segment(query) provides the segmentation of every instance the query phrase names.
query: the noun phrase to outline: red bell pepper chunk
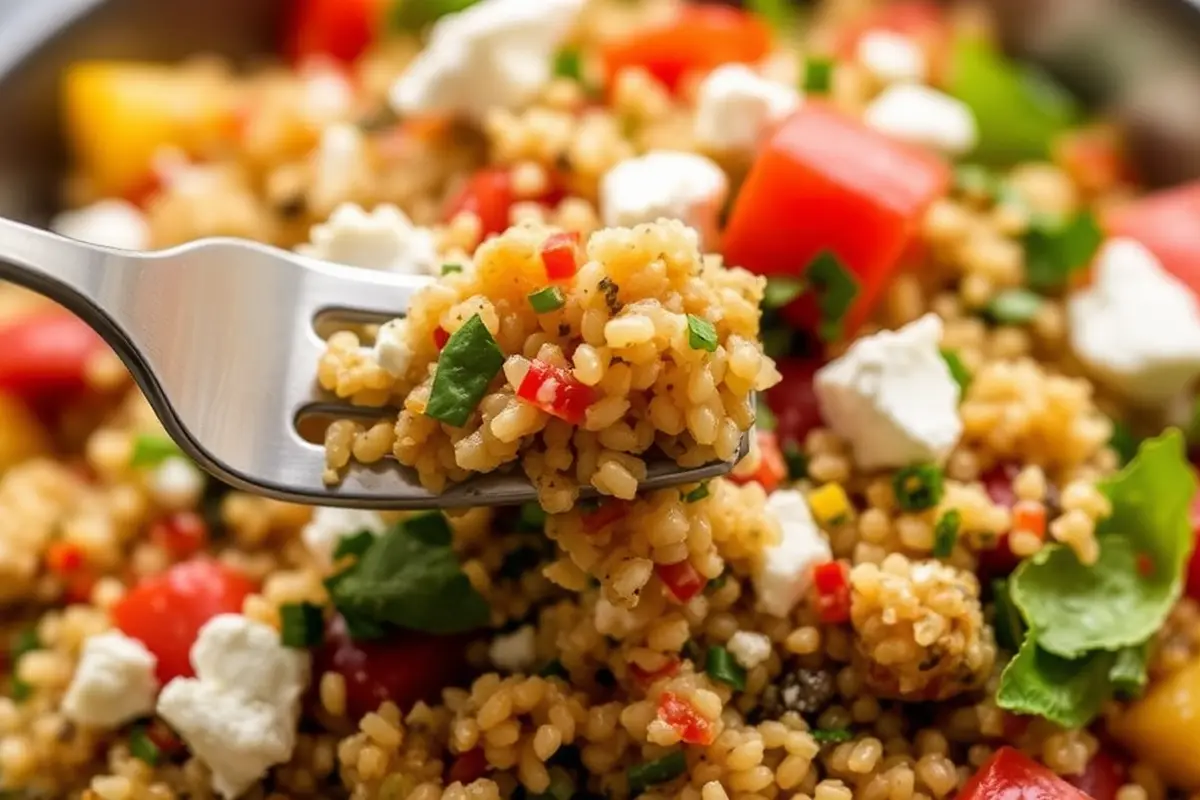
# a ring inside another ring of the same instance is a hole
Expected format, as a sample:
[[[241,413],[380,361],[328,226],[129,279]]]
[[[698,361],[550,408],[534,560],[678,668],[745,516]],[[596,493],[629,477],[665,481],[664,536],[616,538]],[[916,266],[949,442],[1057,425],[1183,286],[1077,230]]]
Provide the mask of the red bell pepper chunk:
[[[823,424],[814,388],[815,374],[822,364],[812,359],[782,358],[775,363],[781,374],[781,382],[766,391],[766,400],[776,419],[775,436],[780,443],[786,444],[790,443],[802,446],[809,432]]]
[[[711,722],[700,714],[687,701],[668,691],[664,691],[660,696],[658,708],[658,717],[677,731],[683,743],[707,745],[711,744],[715,737],[715,731]]]
[[[63,541],[54,541],[48,546],[45,557],[46,566],[49,571],[60,577],[67,577],[82,569],[86,561],[85,553],[78,545]]]
[[[846,622],[850,619],[851,603],[851,594],[847,567],[840,562],[832,561],[815,566],[813,574],[819,617],[824,623],[837,624]]]
[[[603,49],[603,58],[609,85],[621,70],[640,66],[670,89],[675,91],[686,74],[705,72],[727,63],[751,63],[761,60],[771,49],[771,33],[769,27],[758,17],[737,9],[714,5],[684,5],[672,19],[661,25],[642,29],[632,35],[610,43]]]
[[[59,309],[49,309],[16,319],[0,328],[0,389],[18,397],[36,409],[43,410],[46,405],[54,405],[75,395],[86,387],[85,373],[88,361],[107,348],[102,339],[83,321]]]
[[[573,424],[582,423],[587,408],[595,401],[596,394],[594,389],[579,382],[568,369],[555,366],[535,359],[531,364],[517,391],[517,396],[546,412]]]
[[[548,278],[553,281],[567,280],[573,277],[577,270],[577,248],[580,235],[576,232],[559,232],[551,235],[541,247],[541,256]]]
[[[161,546],[176,559],[186,559],[203,550],[208,541],[208,527],[203,517],[195,512],[183,511],[169,514],[155,521],[151,526],[149,534],[151,541]]]
[[[1145,245],[1160,261],[1164,269],[1189,286],[1195,293],[1200,294],[1200,188],[1200,180],[1182,186],[1149,194],[1109,214],[1105,223],[1110,235],[1130,237]]]
[[[1124,152],[1119,134],[1113,129],[1106,126],[1067,131],[1053,145],[1054,159],[1071,177],[1076,183],[1087,191],[1095,193],[1106,192],[1124,183],[1133,182],[1135,178],[1132,167]]]
[[[834,253],[858,283],[858,293],[844,320],[847,332],[865,319],[896,271],[905,250],[927,206],[945,191],[951,175],[948,166],[936,157],[899,143],[819,103],[810,102],[782,123],[760,151],[736,199],[725,235],[725,261],[762,275],[802,275],[802,271],[825,251]],[[820,318],[815,292],[807,292],[784,309],[788,319],[803,329],[816,332]]]
[[[941,76],[948,65],[951,30],[947,23],[945,12],[935,3],[922,0],[903,0],[899,2],[882,5],[859,17],[851,24],[841,30],[837,39],[836,51],[843,59],[852,60],[856,58],[859,43],[864,35],[871,31],[884,31],[904,36],[914,41],[924,52],[932,76]]]
[[[446,211],[446,219],[450,220],[459,213],[471,211],[479,217],[483,236],[498,234],[509,228],[510,210],[516,199],[513,191],[510,173],[505,169],[490,168],[478,171],[470,178],[462,189],[451,200]]]
[[[967,783],[957,796],[957,800],[1089,800],[1088,796],[1043,766],[1011,747],[1003,747],[992,756]]]
[[[286,21],[284,36],[284,54],[295,64],[313,56],[327,56],[346,63],[352,62],[362,54],[376,37],[383,18],[383,0],[293,0]]]
[[[440,352],[444,347],[450,337],[450,333],[439,325],[432,333],[432,337],[436,347]]]
[[[681,603],[686,603],[701,592],[707,584],[707,580],[699,572],[687,559],[673,564],[655,564],[656,572],[672,596]]]
[[[605,527],[621,519],[627,515],[629,510],[629,503],[623,500],[613,499],[604,500],[594,511],[587,512],[582,515],[582,522],[586,531],[590,533],[596,533]]]
[[[774,491],[787,476],[788,470],[777,440],[776,434],[770,431],[756,430],[756,436],[760,457],[758,469],[751,475],[735,475],[731,474],[727,477],[735,483],[743,484],[755,481],[761,484],[767,493]]]
[[[1118,790],[1125,782],[1125,766],[1101,748],[1090,761],[1082,774],[1065,776],[1066,781],[1095,800],[1115,800]]]

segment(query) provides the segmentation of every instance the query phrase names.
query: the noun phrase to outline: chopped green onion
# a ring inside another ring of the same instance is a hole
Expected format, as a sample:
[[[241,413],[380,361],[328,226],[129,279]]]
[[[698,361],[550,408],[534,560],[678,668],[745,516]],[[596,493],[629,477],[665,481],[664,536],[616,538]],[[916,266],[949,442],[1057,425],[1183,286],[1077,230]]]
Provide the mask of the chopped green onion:
[[[1119,421],[1114,421],[1112,435],[1108,444],[1117,453],[1122,467],[1133,459],[1137,452],[1140,443],[1139,439],[1128,425]]]
[[[333,552],[333,560],[336,561],[348,556],[361,557],[370,547],[374,542],[376,537],[371,531],[364,529],[352,535],[343,537],[338,542]]]
[[[724,587],[728,581],[728,573],[727,571],[714,578],[709,580],[706,584],[704,590],[707,593],[718,591]]]
[[[561,50],[556,54],[553,64],[553,74],[558,77],[565,78],[583,84],[583,64],[580,51],[576,48],[569,47]]]
[[[324,625],[322,607],[306,602],[294,604],[285,604],[280,607],[281,631],[281,642],[288,647],[303,649],[313,647],[322,642]]]
[[[1103,240],[1103,233],[1093,213],[1084,211],[1065,219],[1048,219],[1044,217],[1034,217],[1024,237],[1026,260],[1026,278],[1028,286],[1039,291],[1053,291],[1063,288],[1074,273],[1087,267]]]
[[[833,76],[835,64],[832,58],[809,56],[803,64],[802,87],[805,94],[827,94],[832,90]]]
[[[746,684],[746,670],[736,662],[731,653],[723,647],[715,645],[708,648],[705,666],[706,673],[715,680],[723,682],[740,691],[744,691]]]
[[[1038,314],[1044,303],[1044,298],[1027,289],[1019,288],[1010,288],[1002,291],[993,298],[985,310],[985,315],[998,324],[1017,325],[1027,324]]]
[[[787,442],[784,446],[783,451],[783,455],[788,471],[788,476],[789,480],[800,480],[806,477],[808,464],[807,457],[795,442]]]
[[[1012,653],[1016,653],[1020,648],[1024,638],[1025,631],[1021,616],[1012,599],[1007,580],[1003,579],[997,579],[992,581],[992,590],[994,606],[993,625],[997,644]]]
[[[396,0],[387,6],[387,18],[390,30],[409,31],[419,30],[432,24],[444,16],[462,11],[475,4],[479,0]]]
[[[548,286],[528,294],[528,301],[536,314],[545,314],[562,308],[566,301],[563,291],[558,286]]]
[[[954,173],[954,186],[957,191],[966,195],[984,198],[989,201],[994,200],[999,192],[1000,184],[995,174],[985,166],[974,163],[964,163],[956,166]]]
[[[764,309],[776,309],[786,306],[796,299],[804,292],[805,286],[804,282],[797,278],[786,276],[769,276],[766,283],[761,304]]]
[[[548,517],[546,512],[537,501],[530,501],[521,505],[520,510],[520,522],[522,526],[532,530],[542,531],[545,525]]]
[[[710,494],[707,481],[700,484],[700,485],[683,495],[684,502],[693,503],[708,497]]]
[[[932,554],[937,558],[946,558],[950,556],[958,539],[961,522],[961,513],[956,509],[952,508],[943,513],[936,523],[934,533],[934,543]]]
[[[684,774],[688,768],[685,756],[682,750],[676,750],[663,757],[629,767],[627,771],[627,778],[630,796],[635,796],[643,792],[647,787],[670,781]]]
[[[774,413],[766,402],[761,394],[756,397],[756,414],[755,423],[758,429],[768,431],[776,430],[777,425],[777,420]]]
[[[565,680],[569,679],[569,674],[559,659],[553,659],[545,664],[539,671],[538,675],[546,678],[557,677]]]
[[[143,434],[138,436],[134,442],[130,463],[131,467],[138,468],[153,467],[157,466],[169,458],[182,455],[182,452],[176,443],[168,437],[160,435]]]
[[[707,320],[688,313],[687,318],[689,346],[693,349],[715,352],[718,344],[717,332],[713,324]]]
[[[893,478],[893,489],[899,507],[905,511],[919,511],[934,507],[941,499],[944,491],[943,472],[937,465],[928,464],[910,466],[898,470]]]
[[[820,321],[817,332],[821,340],[828,343],[840,340],[844,333],[844,319],[859,293],[859,284],[855,276],[846,268],[837,255],[830,251],[823,251],[814,258],[805,271],[807,282],[817,293],[817,305],[820,312]]]
[[[455,273],[462,273],[463,269],[462,265],[455,263],[451,263],[443,263],[441,267],[441,275],[444,276]]]
[[[953,378],[960,388],[960,397],[964,396],[971,381],[971,375],[961,360],[956,351],[944,348],[939,351]]]
[[[813,739],[819,743],[823,744],[830,743],[840,743],[849,741],[853,738],[853,734],[848,728],[828,729],[822,729],[818,728],[810,732]]]
[[[11,682],[10,695],[13,701],[20,703],[28,699],[33,693],[33,686],[23,680],[14,677]]]
[[[160,756],[160,749],[148,735],[145,728],[140,725],[133,728],[130,734],[129,749],[131,755],[149,765],[154,767],[158,764]]]
[[[466,424],[484,396],[493,378],[500,372],[506,358],[479,315],[475,314],[449,337],[439,357],[431,390],[424,415],[456,427],[461,427]]]
[[[777,31],[784,33],[788,32],[793,27],[795,15],[790,0],[746,0],[745,7],[750,11],[760,16],[773,28]]]

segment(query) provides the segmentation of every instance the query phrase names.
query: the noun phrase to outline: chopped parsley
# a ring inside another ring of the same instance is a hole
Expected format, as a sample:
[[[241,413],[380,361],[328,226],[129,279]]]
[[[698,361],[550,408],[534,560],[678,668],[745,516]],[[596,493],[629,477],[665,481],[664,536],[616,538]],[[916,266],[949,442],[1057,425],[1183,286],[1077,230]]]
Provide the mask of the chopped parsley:
[[[958,539],[961,523],[961,513],[956,509],[949,509],[940,516],[935,526],[934,535],[934,543],[932,554],[938,558],[946,558],[950,556]]]
[[[319,645],[323,638],[324,624],[323,611],[321,607],[310,603],[286,604],[280,607],[281,633],[281,643],[290,648],[305,649]]]
[[[823,251],[814,258],[805,271],[806,283],[815,291],[820,317],[817,334],[826,343],[840,340],[844,334],[844,319],[859,293],[859,284],[855,276],[846,268],[837,255],[830,251]]]
[[[832,87],[835,64],[832,58],[826,57],[810,56],[804,60],[802,79],[802,89],[805,94],[827,94],[831,91]]]
[[[552,312],[562,308],[566,302],[565,296],[561,288],[554,286],[548,286],[528,294],[528,301],[536,314],[543,314]]]
[[[688,768],[685,756],[682,750],[676,750],[660,758],[629,767],[626,774],[630,796],[637,796],[650,786],[670,781],[684,774]]]
[[[596,286],[604,296],[606,305],[611,314],[616,314],[621,310],[622,304],[619,299],[619,286],[607,277],[603,277]]]
[[[707,481],[700,484],[695,488],[683,494],[683,500],[688,503],[693,503],[708,497],[710,493]]]
[[[129,466],[136,468],[156,467],[168,458],[182,456],[182,452],[176,443],[165,435],[142,434],[135,439]]]
[[[1045,302],[1043,297],[1027,289],[1021,288],[1010,288],[1001,291],[993,298],[985,310],[986,316],[996,323],[1010,325],[1023,325],[1029,323],[1038,314]]]
[[[971,381],[971,375],[963,363],[956,351],[944,348],[940,350],[941,355],[949,370],[951,375],[960,388],[960,397],[964,396]]]
[[[432,418],[456,427],[465,425],[484,396],[491,381],[500,371],[504,362],[504,355],[479,315],[475,314],[449,337],[440,354],[425,414]]]
[[[1089,211],[1084,211],[1066,219],[1050,219],[1043,217],[1034,217],[1024,237],[1026,260],[1026,280],[1030,288],[1042,292],[1058,290],[1066,286],[1072,275],[1078,271],[1087,267],[1103,240],[1103,233],[1094,215]]]
[[[713,324],[707,320],[692,314],[687,314],[687,321],[689,346],[693,349],[713,352],[717,349],[718,341],[717,333]]]
[[[553,74],[557,77],[565,78],[582,84],[584,80],[583,73],[583,62],[579,48],[567,47],[559,51],[555,56],[553,64]]]
[[[788,276],[769,276],[766,283],[761,304],[764,309],[776,309],[786,306],[799,297],[805,290],[804,282],[796,278]]]
[[[794,442],[788,441],[783,448],[783,455],[788,471],[788,479],[794,481],[806,478],[808,463],[807,458],[799,446]]]
[[[727,649],[721,646],[715,645],[708,648],[705,664],[705,673],[714,680],[725,683],[738,691],[744,691],[746,684],[746,670],[738,663]]]
[[[847,728],[825,729],[818,728],[810,732],[813,739],[820,744],[839,743],[850,741],[853,737],[852,731]]]
[[[449,263],[443,263],[441,267],[441,275],[446,276],[455,273],[463,273],[463,268],[461,264],[447,262]]]
[[[519,519],[521,528],[534,531],[542,531],[546,523],[548,516],[546,512],[538,502],[534,501],[524,503],[520,507],[520,515]]]
[[[922,511],[936,506],[944,494],[943,472],[941,468],[932,464],[923,464],[902,468],[895,473],[892,484],[898,507],[905,511]]]
[[[545,664],[538,672],[539,676],[547,678],[555,677],[569,680],[569,674],[560,660],[554,659]]]
[[[543,550],[533,546],[527,545],[517,548],[507,553],[502,562],[498,574],[501,579],[516,580],[536,567],[545,560],[546,555]]]

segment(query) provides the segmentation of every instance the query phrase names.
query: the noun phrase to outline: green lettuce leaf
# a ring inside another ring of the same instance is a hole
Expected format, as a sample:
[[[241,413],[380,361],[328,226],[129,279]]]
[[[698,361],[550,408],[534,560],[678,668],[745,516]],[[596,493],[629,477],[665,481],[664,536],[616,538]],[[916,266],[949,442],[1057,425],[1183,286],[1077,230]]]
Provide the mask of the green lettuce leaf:
[[[1074,660],[1062,658],[1040,648],[1034,635],[1027,635],[1019,652],[1004,669],[996,698],[998,706],[1014,713],[1040,716],[1068,728],[1083,727],[1096,717],[1114,690],[1109,676],[1117,657],[1114,653],[1098,651]]]
[[[1117,652],[1114,662],[1110,670],[1109,679],[1113,686],[1115,692],[1122,697],[1129,698],[1139,697],[1146,685],[1148,679],[1147,670],[1147,664],[1149,647],[1148,642],[1138,646],[1126,648]]]

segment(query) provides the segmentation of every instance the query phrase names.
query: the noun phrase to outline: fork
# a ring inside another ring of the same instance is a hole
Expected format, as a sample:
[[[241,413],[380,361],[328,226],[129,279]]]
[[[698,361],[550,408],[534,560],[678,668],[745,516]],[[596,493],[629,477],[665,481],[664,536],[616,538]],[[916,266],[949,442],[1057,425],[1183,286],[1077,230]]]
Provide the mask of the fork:
[[[353,464],[339,485],[324,484],[324,447],[305,440],[296,429],[299,418],[312,413],[378,418],[381,410],[354,407],[321,390],[314,376],[325,342],[317,335],[316,320],[332,315],[357,322],[381,322],[404,315],[414,294],[433,279],[331,264],[246,240],[213,237],[157,252],[135,252],[91,245],[0,217],[0,276],[59,302],[97,330],[126,365],[171,437],[200,467],[234,487],[293,502],[363,508],[417,509],[518,504],[536,499],[536,491],[518,468],[481,475],[436,494],[419,485],[415,472],[391,459],[372,465]],[[686,470],[662,457],[650,461],[643,491],[701,481],[729,472],[733,462],[714,462]],[[749,434],[742,436],[738,459],[749,451]],[[595,496],[592,487],[583,487],[581,497]]]

